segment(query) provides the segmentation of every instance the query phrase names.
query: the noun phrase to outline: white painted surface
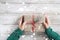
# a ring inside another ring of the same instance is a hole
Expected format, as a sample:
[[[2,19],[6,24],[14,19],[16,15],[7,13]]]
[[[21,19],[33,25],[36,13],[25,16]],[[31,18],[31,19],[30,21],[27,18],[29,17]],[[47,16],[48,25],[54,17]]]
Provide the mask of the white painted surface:
[[[1,2],[5,2],[16,3],[20,3],[24,2],[29,3],[60,3],[60,0],[0,0]]]
[[[51,22],[51,27],[52,27],[54,31],[58,32],[60,35],[60,29],[59,31],[60,27],[60,0],[0,0],[0,40],[6,40],[9,35],[18,27],[17,22],[18,24],[18,20],[22,14],[26,14],[25,13],[25,12],[29,11],[33,12],[31,11],[34,11],[34,13],[36,12],[40,12],[48,15]],[[31,13],[26,13],[27,14],[33,14]],[[4,3],[7,2],[9,3]],[[25,5],[24,3],[25,1]],[[24,13],[22,13],[22,12],[23,12]],[[3,37],[3,38],[2,39],[2,37]]]

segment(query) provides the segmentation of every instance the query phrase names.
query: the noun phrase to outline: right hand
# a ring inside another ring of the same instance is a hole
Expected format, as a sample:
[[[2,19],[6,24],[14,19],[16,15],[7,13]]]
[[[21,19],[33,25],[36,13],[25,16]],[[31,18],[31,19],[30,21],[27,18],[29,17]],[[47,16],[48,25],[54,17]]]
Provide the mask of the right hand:
[[[47,15],[46,17],[45,15],[45,21],[43,23],[44,28],[47,28],[45,29],[49,28],[50,24],[50,22]]]

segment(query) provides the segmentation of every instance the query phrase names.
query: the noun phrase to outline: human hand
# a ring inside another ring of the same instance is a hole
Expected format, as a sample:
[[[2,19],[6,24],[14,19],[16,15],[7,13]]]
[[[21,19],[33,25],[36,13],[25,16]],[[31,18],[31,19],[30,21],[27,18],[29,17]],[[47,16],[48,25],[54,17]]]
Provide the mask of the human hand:
[[[26,21],[24,20],[24,16],[22,16],[19,21],[19,28],[22,30],[24,30],[25,27],[24,26],[26,25]]]
[[[45,19],[43,23],[44,28],[47,28],[45,29],[49,28],[50,24],[50,22],[47,15],[46,17],[45,15]]]

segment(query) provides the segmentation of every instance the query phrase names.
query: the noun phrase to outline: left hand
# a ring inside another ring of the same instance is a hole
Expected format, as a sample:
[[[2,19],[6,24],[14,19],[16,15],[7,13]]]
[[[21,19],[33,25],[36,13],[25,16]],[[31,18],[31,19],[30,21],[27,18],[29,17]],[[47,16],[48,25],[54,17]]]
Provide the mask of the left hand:
[[[25,20],[24,22],[24,17],[23,15],[20,19],[19,24],[19,28],[22,30],[24,30],[25,27],[23,26],[25,26],[27,22]]]

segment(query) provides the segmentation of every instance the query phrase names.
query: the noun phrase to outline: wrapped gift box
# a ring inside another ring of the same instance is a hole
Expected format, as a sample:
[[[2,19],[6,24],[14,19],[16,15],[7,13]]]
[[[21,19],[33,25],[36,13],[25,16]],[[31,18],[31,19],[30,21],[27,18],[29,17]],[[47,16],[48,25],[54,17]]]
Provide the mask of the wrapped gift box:
[[[33,23],[32,22],[34,21],[35,29],[34,30],[35,32],[44,32],[45,31],[44,28],[42,24],[44,22],[44,15],[40,14],[39,15],[24,15],[24,21],[27,21],[28,23],[25,25],[25,31],[29,31],[29,32],[32,32]],[[32,21],[32,20],[34,20]],[[33,19],[32,19],[33,18]]]

